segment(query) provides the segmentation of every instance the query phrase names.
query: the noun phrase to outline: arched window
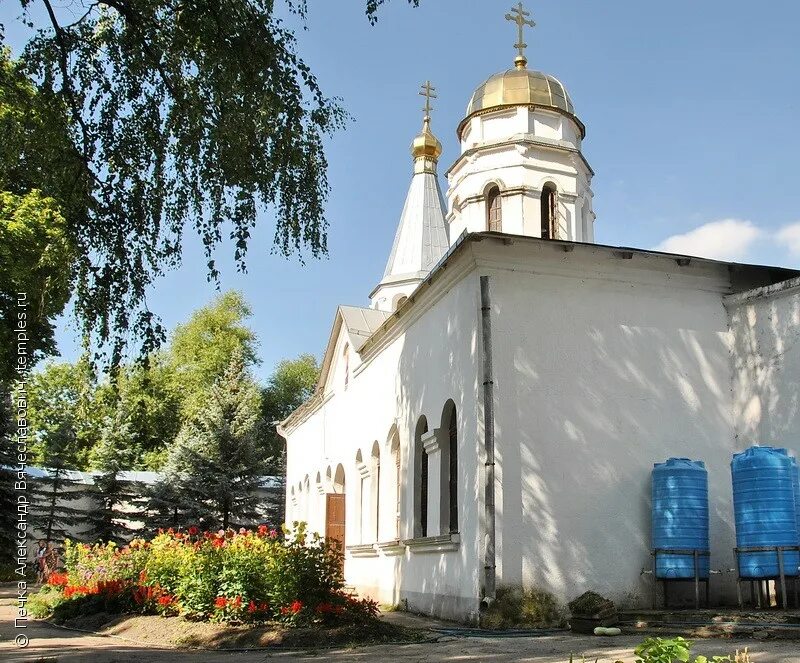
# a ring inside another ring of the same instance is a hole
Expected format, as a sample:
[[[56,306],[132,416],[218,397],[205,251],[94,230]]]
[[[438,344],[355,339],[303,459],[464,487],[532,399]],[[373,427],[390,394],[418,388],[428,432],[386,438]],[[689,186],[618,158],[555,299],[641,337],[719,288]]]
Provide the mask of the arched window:
[[[349,360],[349,344],[345,343],[343,350],[344,377],[344,388],[347,389],[349,382],[350,373]]]
[[[399,435],[394,425],[390,434],[390,452],[394,465],[394,507],[395,511],[394,524],[394,529],[395,533],[394,538],[401,539],[401,463]]]
[[[414,480],[415,492],[415,514],[414,537],[427,537],[428,495],[428,458],[422,443],[422,436],[429,431],[426,418],[421,416],[417,424],[414,438],[415,442],[414,449],[415,460],[414,464],[415,474]]]
[[[398,298],[395,306],[395,310],[399,309],[403,304],[407,301],[408,297],[403,295]]]
[[[380,501],[381,483],[381,473],[380,450],[379,444],[376,440],[373,444],[371,457],[372,469],[371,473],[372,479],[372,491],[373,507],[372,511],[373,517],[373,535],[376,542],[380,541],[380,515],[381,505]]]
[[[489,189],[486,195],[487,225],[487,230],[495,232],[502,232],[502,212],[500,192],[496,185]]]
[[[557,239],[557,190],[553,183],[548,182],[543,186],[541,194],[541,237],[544,239]]]
[[[452,533],[458,532],[458,449],[456,408],[452,401],[448,401],[444,409],[442,426],[448,431],[447,453],[448,457],[448,505],[449,527],[448,531]]]
[[[367,542],[368,534],[368,527],[367,522],[369,517],[368,502],[368,497],[369,491],[368,484],[369,472],[367,466],[364,464],[361,449],[356,452],[355,467],[359,478],[358,485],[357,520],[358,532],[358,542],[363,543]]]
[[[307,525],[309,522],[311,513],[311,501],[310,482],[309,475],[306,475],[304,479],[303,486],[303,491],[305,502],[303,520]]]

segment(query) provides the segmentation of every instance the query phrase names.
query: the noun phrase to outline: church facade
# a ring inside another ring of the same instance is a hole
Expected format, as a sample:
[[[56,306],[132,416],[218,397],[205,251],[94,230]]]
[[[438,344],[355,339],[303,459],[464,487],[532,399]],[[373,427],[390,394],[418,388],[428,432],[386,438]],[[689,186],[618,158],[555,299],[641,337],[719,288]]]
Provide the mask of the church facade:
[[[789,269],[731,263],[595,243],[591,168],[581,150],[586,131],[564,86],[555,77],[528,69],[521,34],[528,15],[520,6],[511,15],[521,29],[515,67],[492,76],[477,88],[457,129],[461,153],[447,172],[448,191],[443,197],[436,174],[442,147],[432,132],[429,112],[412,144],[413,175],[384,275],[371,293],[370,307],[341,306],[336,313],[315,395],[278,427],[287,442],[287,521],[306,521],[310,529],[344,544],[346,581],[364,595],[442,617],[474,621],[500,584],[542,587],[564,602],[589,589],[627,602],[648,602],[653,578],[641,572],[650,568],[650,472],[654,463],[676,456],[705,461],[710,475],[712,569],[733,568],[734,529],[729,465],[732,454],[756,442],[800,449],[800,273]],[[724,573],[712,577],[712,598],[719,603],[735,600],[735,576]],[[427,82],[422,91],[429,102],[433,90]]]

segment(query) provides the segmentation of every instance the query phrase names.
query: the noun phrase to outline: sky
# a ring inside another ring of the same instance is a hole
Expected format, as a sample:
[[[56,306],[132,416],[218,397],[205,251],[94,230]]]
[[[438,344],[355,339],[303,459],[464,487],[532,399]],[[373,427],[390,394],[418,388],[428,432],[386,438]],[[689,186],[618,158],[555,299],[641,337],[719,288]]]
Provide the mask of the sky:
[[[760,5],[740,0],[674,0],[656,3],[638,0],[527,0],[538,27],[527,33],[529,67],[554,75],[564,83],[588,132],[582,150],[596,173],[593,183],[597,243],[657,249],[723,259],[800,268],[800,136],[796,125],[800,110],[800,1],[776,0]],[[338,97],[352,116],[350,124],[327,143],[330,182],[328,258],[303,264],[269,253],[274,229],[269,209],[262,214],[250,245],[247,274],[237,274],[230,244],[220,247],[221,289],[240,289],[254,309],[250,324],[260,339],[258,377],[266,380],[277,361],[307,352],[322,356],[338,304],[367,306],[369,293],[381,278],[412,173],[409,144],[420,128],[423,102],[418,87],[428,78],[437,88],[431,127],[445,148],[438,168],[442,175],[459,154],[455,132],[473,90],[490,75],[513,66],[516,26],[504,20],[512,0],[422,0],[418,9],[401,0],[387,0],[374,27],[364,17],[365,0],[310,0],[305,30],[297,21],[299,50],[317,76],[326,95]],[[183,266],[158,281],[147,301],[170,330],[214,297],[199,242],[187,238]],[[56,335],[63,358],[74,359],[79,351],[74,322],[64,315]],[[0,17],[12,46],[23,33],[13,19],[19,13],[16,1],[0,4]]]

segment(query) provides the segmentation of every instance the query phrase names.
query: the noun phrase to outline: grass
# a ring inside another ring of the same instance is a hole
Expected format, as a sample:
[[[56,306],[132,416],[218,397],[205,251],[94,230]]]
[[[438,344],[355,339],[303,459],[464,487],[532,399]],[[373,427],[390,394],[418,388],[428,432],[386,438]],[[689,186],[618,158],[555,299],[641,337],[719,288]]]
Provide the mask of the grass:
[[[481,626],[485,628],[558,628],[566,625],[566,613],[564,609],[549,592],[535,588],[524,588],[516,586],[501,586],[497,588],[495,600],[481,616]]]

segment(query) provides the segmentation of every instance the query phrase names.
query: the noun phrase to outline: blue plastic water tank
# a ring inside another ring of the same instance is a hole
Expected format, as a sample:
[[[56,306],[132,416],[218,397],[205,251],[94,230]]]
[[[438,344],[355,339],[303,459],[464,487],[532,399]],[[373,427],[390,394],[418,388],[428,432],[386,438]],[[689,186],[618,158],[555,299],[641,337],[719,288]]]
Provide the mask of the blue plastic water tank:
[[[797,546],[799,541],[796,494],[800,495],[796,461],[788,455],[788,450],[764,446],[750,448],[734,455],[731,464],[737,547],[782,546]],[[754,552],[739,554],[739,575],[745,578],[777,577],[780,573],[777,552]],[[793,551],[784,551],[784,571],[787,576],[797,576],[800,565],[800,553]]]
[[[800,470],[797,461],[794,457],[790,457],[793,465],[793,477],[795,504],[795,512],[797,524],[798,537],[800,538]]]
[[[670,458],[664,463],[655,463],[652,473],[652,545],[654,550],[697,550],[703,552],[709,551],[708,473],[703,462],[682,458]],[[694,555],[656,553],[656,577],[660,579],[694,579]],[[709,555],[701,555],[699,559],[699,578],[709,578]]]

